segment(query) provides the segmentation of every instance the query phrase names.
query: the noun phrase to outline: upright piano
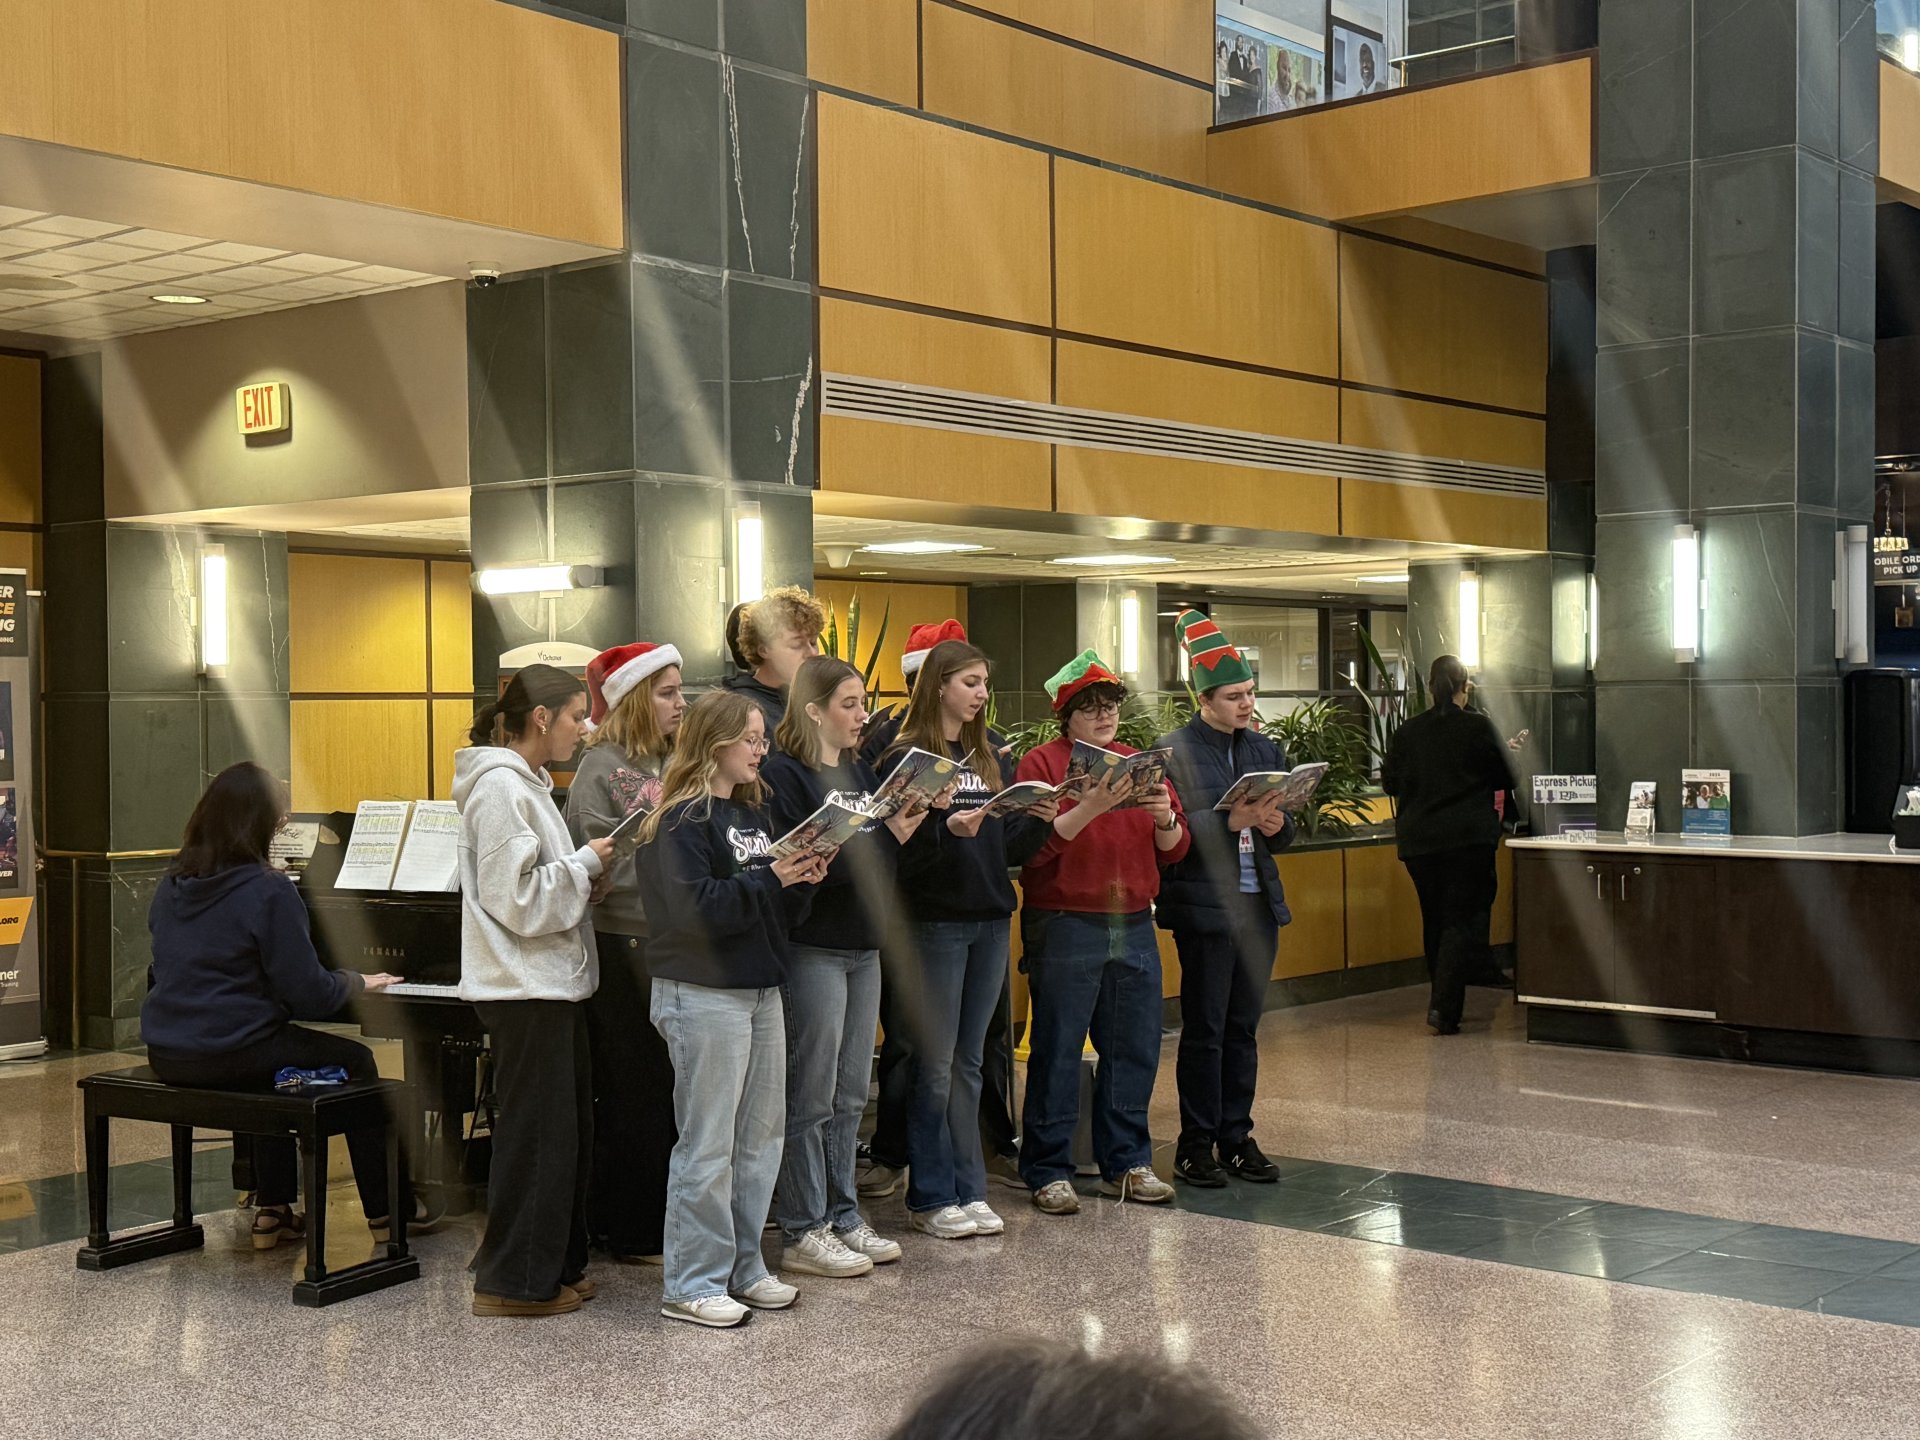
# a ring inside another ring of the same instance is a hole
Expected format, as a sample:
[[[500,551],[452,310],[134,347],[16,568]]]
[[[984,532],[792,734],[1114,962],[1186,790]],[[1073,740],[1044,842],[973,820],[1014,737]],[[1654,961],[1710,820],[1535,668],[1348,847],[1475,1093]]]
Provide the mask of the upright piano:
[[[475,1205],[478,1180],[483,1183],[485,1138],[469,1141],[467,1116],[476,1110],[478,1063],[485,1034],[474,1008],[459,999],[461,898],[457,892],[409,892],[339,889],[336,883],[354,827],[352,812],[293,817],[319,826],[319,839],[297,880],[308,913],[313,942],[321,960],[328,968],[401,975],[406,983],[363,995],[353,1007],[364,1036],[402,1041],[409,1115],[402,1117],[415,1159],[415,1181],[440,1189],[449,1213],[465,1213]]]

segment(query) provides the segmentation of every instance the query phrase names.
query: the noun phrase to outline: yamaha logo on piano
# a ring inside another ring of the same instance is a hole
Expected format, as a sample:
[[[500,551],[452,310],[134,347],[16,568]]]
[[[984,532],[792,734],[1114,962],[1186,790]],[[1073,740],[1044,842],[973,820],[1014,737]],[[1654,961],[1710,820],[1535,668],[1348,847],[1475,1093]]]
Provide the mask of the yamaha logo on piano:
[[[405,958],[407,952],[404,947],[367,945],[362,947],[362,953],[364,957],[377,958]]]

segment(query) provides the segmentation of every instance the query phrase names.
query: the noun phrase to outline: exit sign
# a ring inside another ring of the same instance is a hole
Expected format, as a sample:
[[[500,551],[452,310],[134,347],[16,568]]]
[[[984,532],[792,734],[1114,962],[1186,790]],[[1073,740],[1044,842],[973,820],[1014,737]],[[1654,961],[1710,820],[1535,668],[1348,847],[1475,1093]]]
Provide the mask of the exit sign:
[[[236,391],[236,406],[239,431],[243,435],[283,431],[289,428],[288,387],[284,382],[271,382],[242,387]]]

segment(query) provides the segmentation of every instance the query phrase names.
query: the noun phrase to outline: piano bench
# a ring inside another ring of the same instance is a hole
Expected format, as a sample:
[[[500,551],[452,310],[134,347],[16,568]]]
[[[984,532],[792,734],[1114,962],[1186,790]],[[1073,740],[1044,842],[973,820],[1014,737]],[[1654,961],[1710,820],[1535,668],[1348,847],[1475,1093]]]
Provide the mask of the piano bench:
[[[80,1269],[100,1271],[204,1246],[204,1232],[192,1214],[192,1135],[195,1127],[252,1135],[295,1137],[299,1143],[307,1205],[306,1263],[304,1276],[292,1289],[294,1304],[314,1308],[419,1278],[419,1260],[409,1253],[405,1226],[413,1211],[390,1104],[399,1082],[377,1079],[299,1092],[219,1090],[169,1086],[147,1066],[86,1076],[76,1083],[83,1093],[89,1217],[88,1242],[75,1257]],[[333,1136],[376,1127],[386,1134],[392,1234],[381,1255],[332,1274],[325,1267],[327,1140]],[[115,1119],[155,1122],[171,1126],[174,1212],[172,1223],[113,1238],[108,1231],[109,1125]]]

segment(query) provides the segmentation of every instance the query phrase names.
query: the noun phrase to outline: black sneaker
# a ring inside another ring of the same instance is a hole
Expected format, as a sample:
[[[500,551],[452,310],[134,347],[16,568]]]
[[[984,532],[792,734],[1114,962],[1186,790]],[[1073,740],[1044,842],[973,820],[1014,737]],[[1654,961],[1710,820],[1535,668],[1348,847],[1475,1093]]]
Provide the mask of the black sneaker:
[[[1227,1175],[1208,1150],[1197,1149],[1177,1155],[1173,1168],[1176,1178],[1188,1184],[1202,1188],[1224,1188],[1228,1183]]]
[[[1460,1034],[1460,1022],[1456,1019],[1451,1021],[1445,1020],[1439,1010],[1429,1010],[1426,1023],[1436,1036],[1448,1036]]]
[[[1235,1146],[1221,1146],[1219,1158],[1226,1172],[1253,1183],[1275,1183],[1279,1177],[1279,1171],[1250,1138]]]

